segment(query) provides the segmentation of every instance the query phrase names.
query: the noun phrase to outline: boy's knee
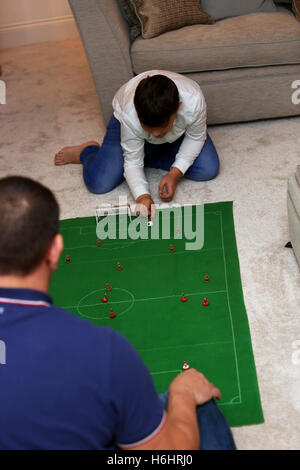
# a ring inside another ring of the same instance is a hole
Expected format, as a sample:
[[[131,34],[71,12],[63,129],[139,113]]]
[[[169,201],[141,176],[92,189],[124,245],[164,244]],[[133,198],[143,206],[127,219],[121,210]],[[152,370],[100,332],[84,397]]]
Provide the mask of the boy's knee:
[[[196,181],[208,181],[213,179],[218,175],[219,169],[219,161],[217,164],[209,168],[202,169],[198,171],[195,168],[190,174],[189,176],[187,173],[187,177]]]
[[[204,175],[205,181],[206,181],[214,179],[218,175],[219,171],[219,161],[215,166],[205,170],[203,177]]]
[[[117,182],[113,181],[106,180],[106,182],[103,178],[99,179],[91,181],[84,180],[87,188],[91,193],[98,194],[104,194],[109,192],[116,188],[122,181],[122,180]]]
[[[88,190],[92,193],[97,194],[104,194],[114,189],[115,188],[110,185],[106,184],[103,184],[103,182],[97,183],[94,182],[89,184],[86,183],[86,186]]]

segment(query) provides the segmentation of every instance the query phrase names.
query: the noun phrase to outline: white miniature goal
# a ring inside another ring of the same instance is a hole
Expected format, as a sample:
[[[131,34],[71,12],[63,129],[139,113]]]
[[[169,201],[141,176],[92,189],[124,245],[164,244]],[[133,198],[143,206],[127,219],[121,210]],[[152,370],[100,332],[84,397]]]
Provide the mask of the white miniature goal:
[[[132,216],[131,209],[129,204],[119,205],[114,205],[107,203],[109,204],[102,204],[101,207],[97,207],[96,210],[96,220],[97,224],[101,221],[103,217],[114,215],[125,215],[129,216],[130,221],[132,220]]]

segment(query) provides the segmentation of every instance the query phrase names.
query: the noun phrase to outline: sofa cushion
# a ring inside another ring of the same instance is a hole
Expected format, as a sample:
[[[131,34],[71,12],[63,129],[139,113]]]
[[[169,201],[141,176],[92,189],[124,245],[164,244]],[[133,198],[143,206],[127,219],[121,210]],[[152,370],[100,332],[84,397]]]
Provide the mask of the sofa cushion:
[[[240,1],[232,0],[202,0],[202,4],[203,10],[211,16],[212,16],[214,20],[225,19],[223,18],[238,16],[256,12],[272,12],[276,11],[276,7],[273,0],[238,0]]]
[[[295,14],[298,21],[300,21],[300,0],[293,0],[292,4],[293,6],[293,10]]]
[[[117,0],[121,11],[128,25],[130,33],[130,37],[132,41],[133,40],[136,39],[140,34],[141,36],[141,27],[140,22],[135,12],[134,6],[132,4],[130,0]]]
[[[175,31],[171,31],[154,38],[145,40],[141,38],[136,39],[132,45],[131,54],[133,69],[136,74],[153,69],[161,69],[179,72],[196,72],[244,67],[289,64],[300,64],[300,25],[293,14],[285,9],[283,11],[271,13],[257,13],[221,20],[212,25],[197,25],[185,27]]]
[[[147,39],[155,37],[168,31],[177,29],[187,25],[204,24],[210,24],[214,23],[213,19],[201,9],[201,4],[199,0],[131,0],[132,5],[135,7],[135,12],[141,23],[142,34],[143,38]]]

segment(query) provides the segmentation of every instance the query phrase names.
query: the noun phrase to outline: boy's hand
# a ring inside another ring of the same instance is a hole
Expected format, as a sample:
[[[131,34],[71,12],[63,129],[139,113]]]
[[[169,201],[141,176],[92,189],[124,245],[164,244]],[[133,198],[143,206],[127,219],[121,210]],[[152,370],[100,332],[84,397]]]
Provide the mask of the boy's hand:
[[[146,217],[151,216],[152,218],[156,215],[155,214],[154,202],[149,194],[143,194],[136,199],[136,214],[137,216],[141,215],[142,217]]]
[[[181,177],[182,175],[181,171],[175,167],[172,167],[168,174],[163,177],[159,185],[159,195],[161,199],[167,202],[171,201],[173,199],[175,192],[177,183]]]
[[[190,394],[195,402],[196,405],[201,405],[209,401],[213,398],[221,399],[221,393],[219,389],[214,386],[211,382],[209,382],[203,374],[194,369],[190,369],[178,375],[171,383],[169,388],[169,392],[175,394],[180,393],[184,395]]]

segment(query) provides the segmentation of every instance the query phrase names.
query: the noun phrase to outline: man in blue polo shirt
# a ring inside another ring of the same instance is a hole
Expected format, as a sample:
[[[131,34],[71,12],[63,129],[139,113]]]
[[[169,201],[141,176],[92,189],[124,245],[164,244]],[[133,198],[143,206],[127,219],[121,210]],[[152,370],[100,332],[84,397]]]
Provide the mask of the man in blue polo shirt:
[[[0,180],[0,358],[0,449],[115,449],[119,447],[127,449],[199,449],[199,441],[202,448],[234,448],[231,432],[212,398],[220,398],[220,391],[201,374],[192,368],[175,377],[169,388],[168,411],[164,409],[163,402],[157,394],[150,375],[139,356],[126,339],[111,329],[98,327],[53,305],[48,290],[52,271],[56,269],[63,246],[62,236],[58,234],[59,208],[53,195],[47,188],[27,178],[11,177]]]

